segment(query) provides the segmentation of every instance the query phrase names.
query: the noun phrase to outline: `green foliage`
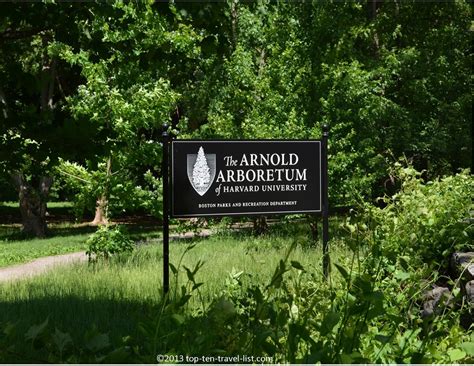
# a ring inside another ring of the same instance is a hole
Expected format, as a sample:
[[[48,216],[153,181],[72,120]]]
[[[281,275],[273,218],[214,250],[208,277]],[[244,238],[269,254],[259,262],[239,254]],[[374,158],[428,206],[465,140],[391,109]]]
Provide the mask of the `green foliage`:
[[[0,152],[1,186],[8,184],[8,173],[19,169],[32,184],[40,177],[50,174],[58,159],[82,166],[94,179],[95,188],[80,186],[80,200],[90,209],[99,197],[107,196],[111,214],[144,208],[159,216],[159,200],[149,177],[159,181],[161,155],[160,136],[162,123],[171,121],[173,130],[184,137],[209,138],[319,138],[322,124],[330,124],[330,193],[333,204],[352,205],[361,197],[372,198],[383,193],[388,155],[410,157],[417,169],[426,169],[430,179],[470,166],[472,162],[472,98],[468,75],[471,71],[471,5],[464,1],[451,3],[265,2],[227,2],[203,5],[181,2],[175,4],[127,3],[116,1],[89,5],[44,3],[1,6],[5,19],[1,27]],[[0,189],[1,194],[13,195],[11,191]]]
[[[31,363],[37,362],[50,363],[75,363],[79,362],[100,363],[106,363],[123,362],[130,360],[131,350],[127,343],[127,339],[123,339],[123,345],[119,347],[112,345],[108,334],[99,332],[94,326],[84,334],[83,338],[79,341],[73,339],[69,333],[60,330],[51,326],[48,317],[43,323],[31,326],[24,335],[24,338],[27,343],[26,348],[20,349],[11,343],[18,335],[19,330],[14,323],[8,323],[2,327],[2,333],[0,337],[0,360],[9,360],[22,359],[21,353],[35,354],[35,356],[27,359]]]
[[[125,211],[132,212],[142,208],[160,218],[161,214],[160,183],[157,178],[161,160],[161,125],[170,120],[170,114],[175,107],[179,95],[171,87],[167,67],[168,61],[154,62],[156,54],[162,52],[169,55],[179,54],[192,59],[196,54],[195,42],[200,37],[190,28],[182,24],[175,29],[165,17],[158,13],[152,3],[130,4],[118,2],[99,8],[91,22],[83,21],[80,26],[90,39],[106,43],[111,46],[104,50],[87,40],[79,51],[66,44],[58,45],[58,53],[63,60],[80,68],[85,82],[78,87],[77,94],[67,99],[69,111],[79,123],[92,125],[96,131],[96,157],[84,164],[92,178],[92,184],[80,186],[80,200],[90,209],[99,197],[106,197],[107,211],[112,215]],[[112,24],[109,19],[116,19]]]
[[[176,266],[171,267],[176,279],[179,272],[184,272],[186,278],[183,283],[172,286],[171,294],[151,308],[140,306],[142,319],[138,328],[140,334],[137,338],[128,336],[112,337],[93,328],[82,336],[72,336],[45,322],[31,327],[26,331],[28,354],[33,355],[32,360],[96,362],[102,360],[115,360],[119,362],[153,362],[158,354],[172,357],[199,356],[222,356],[245,355],[270,357],[271,362],[321,363],[432,363],[469,362],[472,358],[472,337],[458,326],[458,314],[447,307],[436,319],[422,320],[416,300],[430,284],[422,280],[427,272],[407,267],[403,269],[408,277],[400,275],[400,271],[386,275],[372,272],[366,262],[359,262],[355,251],[351,261],[337,266],[340,276],[334,275],[332,285],[324,281],[321,275],[292,258],[291,252],[296,249],[295,243],[264,283],[254,283],[244,287],[244,273],[234,271],[229,274],[224,289],[203,303],[205,283],[198,281],[206,267],[199,259],[192,268],[182,263],[184,256],[196,249],[194,244],[185,249]],[[15,325],[6,324],[0,339],[0,360],[16,360],[17,342],[14,333],[20,331]],[[199,309],[190,306],[195,297],[199,298]]]
[[[71,6],[59,7],[55,4],[38,3],[16,7],[11,4],[2,4],[2,12],[4,16],[1,27],[0,65],[0,78],[2,82],[0,89],[0,171],[2,176],[6,177],[15,172],[20,172],[25,176],[25,180],[36,188],[37,181],[42,176],[49,176],[58,156],[66,155],[76,159],[84,150],[82,145],[89,137],[88,132],[74,125],[62,109],[65,103],[65,96],[74,93],[77,82],[77,72],[59,60],[54,50],[56,43],[62,40],[75,47],[78,35],[77,19],[86,16],[84,8]],[[5,179],[4,183],[10,183]]]
[[[140,327],[141,339],[112,339],[96,330],[83,337],[74,337],[43,320],[22,333],[11,324],[3,325],[0,340],[0,358],[19,360],[24,346],[14,340],[27,338],[28,350],[42,355],[35,362],[155,362],[156,354],[223,355],[247,354],[272,356],[274,362],[332,362],[429,363],[473,362],[473,338],[460,328],[458,320],[463,307],[456,279],[447,280],[453,300],[431,318],[420,318],[422,294],[439,279],[438,271],[454,249],[472,249],[472,227],[464,222],[472,203],[473,179],[466,173],[439,179],[435,177],[472,165],[472,94],[470,80],[472,65],[472,6],[467,2],[240,2],[235,0],[214,4],[135,2],[92,3],[88,5],[59,3],[2,4],[3,21],[0,27],[0,185],[6,185],[9,173],[20,171],[28,184],[36,186],[41,177],[57,172],[57,193],[74,201],[78,217],[85,210],[93,210],[98,198],[104,198],[111,214],[142,209],[161,216],[161,123],[170,121],[183,137],[212,138],[319,138],[322,124],[331,125],[329,153],[331,204],[354,204],[360,198],[370,198],[382,194],[389,177],[400,184],[400,192],[379,202],[384,208],[365,205],[360,216],[345,225],[353,255],[337,260],[331,284],[324,282],[321,274],[301,260],[311,256],[301,251],[299,260],[288,253],[278,264],[265,250],[284,248],[298,234],[243,243],[246,249],[234,253],[233,262],[217,259],[215,249],[204,258],[222,271],[207,270],[203,258],[197,255],[194,262],[171,266],[175,280],[173,293],[164,302],[156,301],[156,291],[147,292],[147,301],[155,299],[151,310],[145,307],[147,318]],[[118,228],[102,227],[89,240],[89,254],[107,259],[122,251],[131,251],[132,243]],[[110,275],[120,284],[122,265],[137,269],[142,260],[156,261],[161,256],[144,251],[121,262],[120,255],[110,260]],[[424,175],[409,167],[387,174],[387,156],[407,156]],[[99,298],[106,292],[113,301],[125,297],[93,282]],[[6,262],[30,258],[16,251]],[[219,285],[223,269],[228,272],[225,289]],[[63,300],[64,287],[58,286],[54,297]],[[126,294],[141,295],[131,284]],[[28,299],[37,286],[24,289]],[[267,278],[269,262],[276,270]],[[249,273],[248,267],[259,268],[259,273]],[[242,268],[231,269],[237,262]]]
[[[472,362],[471,331],[460,328],[459,317],[463,306],[460,291],[452,284],[452,302],[442,304],[438,312],[429,318],[421,318],[422,296],[439,278],[429,265],[412,265],[408,257],[400,256],[393,263],[380,252],[367,250],[367,241],[363,235],[355,235],[351,243],[352,253],[338,250],[338,243],[333,242],[333,262],[337,263],[331,276],[331,283],[325,281],[317,259],[321,257],[318,249],[305,249],[289,235],[258,239],[261,245],[254,244],[255,239],[243,236],[234,239],[223,237],[207,239],[199,244],[172,246],[172,281],[170,295],[162,299],[155,285],[161,281],[156,269],[162,258],[155,247],[142,247],[127,258],[111,257],[108,266],[96,268],[78,266],[54,275],[9,286],[2,294],[7,302],[22,297],[48,299],[46,303],[22,304],[22,310],[35,305],[37,320],[25,329],[15,324],[3,324],[0,339],[0,359],[7,361],[32,360],[95,362],[112,359],[118,362],[155,362],[158,354],[174,357],[185,356],[222,356],[245,355],[271,357],[271,362],[314,363],[437,363]],[[71,307],[85,319],[67,327]],[[52,304],[58,307],[48,322],[44,321]],[[91,309],[95,309],[94,321],[101,325],[100,329],[91,327]],[[119,324],[125,313],[131,328]],[[65,312],[63,320],[56,316],[59,310]],[[134,305],[129,303],[130,299],[141,300]],[[96,307],[84,309],[91,301]],[[276,249],[276,241],[281,241],[280,249]],[[72,295],[64,299],[64,292]]]
[[[474,189],[474,178],[466,171],[455,175],[432,181],[424,182],[420,173],[410,166],[404,168],[401,164],[397,163],[393,175],[401,184],[400,191],[391,197],[384,197],[382,201],[385,207],[381,208],[366,205],[364,213],[366,226],[348,226],[351,231],[361,229],[359,233],[372,245],[374,250],[380,251],[385,257],[392,261],[401,256],[407,256],[412,264],[433,263],[446,266],[448,262],[447,258],[456,250],[472,250],[473,234],[473,226],[466,221],[470,214]]]
[[[96,232],[90,236],[86,243],[88,247],[86,253],[89,257],[89,261],[101,259],[108,260],[111,256],[123,253],[129,253],[133,251],[134,247],[133,241],[129,239],[120,226],[115,226],[103,225],[105,226],[100,226]]]
[[[104,162],[97,165],[98,169],[91,167],[86,167],[74,162],[65,161],[61,159],[55,169],[55,174],[57,178],[57,183],[61,188],[63,194],[73,198],[74,208],[74,212],[77,219],[82,218],[85,212],[93,212],[96,207],[97,198],[104,192],[104,187],[109,187],[108,213],[112,216],[118,215],[124,212],[132,213],[137,211],[149,213],[160,219],[162,215],[162,180],[154,176],[150,169],[143,173],[141,184],[137,184],[135,177],[128,179],[122,174],[117,174],[107,175]]]
[[[61,187],[62,192],[69,197],[73,197],[74,211],[76,218],[82,217],[86,208],[93,209],[95,206],[96,195],[93,187],[94,183],[100,181],[94,177],[84,167],[77,163],[67,161],[60,159],[58,164],[55,169],[56,185]]]

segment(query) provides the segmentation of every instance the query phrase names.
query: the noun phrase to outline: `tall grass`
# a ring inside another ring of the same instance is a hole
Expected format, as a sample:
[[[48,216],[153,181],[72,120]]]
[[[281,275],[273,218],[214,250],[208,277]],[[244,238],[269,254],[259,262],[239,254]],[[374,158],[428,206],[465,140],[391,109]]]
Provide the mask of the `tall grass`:
[[[35,278],[0,285],[0,323],[18,319],[20,328],[26,329],[33,324],[39,323],[48,318],[57,328],[79,336],[94,324],[103,332],[109,332],[114,336],[130,334],[137,336],[136,327],[146,309],[159,304],[162,299],[162,245],[154,244],[140,246],[132,255],[119,257],[107,263],[103,262],[95,264],[76,264],[69,267],[61,267]],[[276,235],[270,237],[256,238],[245,236],[221,236],[187,242],[183,241],[173,242],[170,248],[170,261],[176,267],[180,266],[177,276],[172,276],[171,289],[179,288],[188,282],[184,267],[192,269],[200,261],[205,263],[196,275],[197,282],[202,282],[199,297],[193,297],[189,305],[189,311],[199,311],[222,293],[231,276],[239,273],[244,288],[256,283],[263,284],[268,283],[279,261],[285,254],[293,239],[292,237]],[[320,248],[308,248],[300,245],[291,253],[291,260],[297,261],[322,277],[322,253]],[[345,258],[348,252],[340,245],[334,245],[332,256]],[[196,246],[183,256],[190,244]]]

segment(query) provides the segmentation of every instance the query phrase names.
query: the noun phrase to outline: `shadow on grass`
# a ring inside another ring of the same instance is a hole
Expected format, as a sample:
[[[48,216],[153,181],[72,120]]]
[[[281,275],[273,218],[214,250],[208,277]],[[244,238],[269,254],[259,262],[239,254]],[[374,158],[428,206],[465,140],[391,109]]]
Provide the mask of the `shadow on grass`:
[[[48,228],[47,235],[45,239],[57,237],[61,237],[91,234],[97,230],[97,226],[79,225],[74,225],[59,227],[51,224]],[[10,225],[5,225],[0,228],[0,241],[27,241],[38,240],[39,238],[22,232],[21,227]],[[124,224],[128,232],[133,240],[139,240],[145,238],[156,238],[160,237],[161,227],[142,226],[133,224]]]
[[[47,235],[44,239],[59,237],[80,235],[93,233],[96,229],[95,227],[85,226],[72,226],[70,227],[56,227],[48,228]],[[0,241],[28,241],[39,240],[40,238],[22,232],[21,228],[16,226],[4,226],[0,228]]]
[[[0,363],[39,363],[48,362],[48,351],[41,347],[42,338],[54,338],[56,329],[71,336],[72,340],[72,348],[81,349],[85,348],[93,333],[102,337],[106,334],[110,340],[110,345],[108,351],[123,344],[123,337],[129,336],[138,344],[145,341],[139,325],[150,320],[160,307],[158,303],[120,299],[90,299],[73,296],[65,296],[63,297],[48,297],[8,302],[0,301],[0,331],[7,324],[13,324],[8,333],[0,337],[0,349],[3,341],[12,351],[4,353],[0,350]],[[37,326],[45,322],[48,319],[44,332],[38,335],[39,345],[26,338],[26,334],[31,331],[32,326]]]
[[[74,219],[73,207],[68,206],[56,206],[47,208],[48,221],[56,223],[59,222],[70,221]],[[15,206],[7,205],[2,205],[0,202],[0,223],[7,224],[16,224],[21,223],[21,216],[19,207]]]

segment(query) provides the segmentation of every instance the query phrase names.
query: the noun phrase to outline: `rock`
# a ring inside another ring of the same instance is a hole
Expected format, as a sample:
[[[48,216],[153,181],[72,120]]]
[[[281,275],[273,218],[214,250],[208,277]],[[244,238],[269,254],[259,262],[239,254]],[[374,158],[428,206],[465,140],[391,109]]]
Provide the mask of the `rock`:
[[[469,303],[471,307],[474,307],[474,280],[472,280],[468,282],[465,287],[465,294],[467,302]]]
[[[452,298],[449,288],[436,286],[431,290],[424,294],[424,299],[422,315],[423,317],[427,317],[432,315],[439,310],[439,305],[446,305],[450,303],[453,297]]]
[[[474,278],[474,263],[472,263],[468,265],[467,270],[466,269],[467,274],[471,279],[472,281]]]
[[[474,252],[467,252],[463,253],[457,252],[452,255],[451,261],[451,266],[454,272],[455,276],[459,276],[459,275],[463,274],[463,277],[466,281],[470,281],[474,280]]]

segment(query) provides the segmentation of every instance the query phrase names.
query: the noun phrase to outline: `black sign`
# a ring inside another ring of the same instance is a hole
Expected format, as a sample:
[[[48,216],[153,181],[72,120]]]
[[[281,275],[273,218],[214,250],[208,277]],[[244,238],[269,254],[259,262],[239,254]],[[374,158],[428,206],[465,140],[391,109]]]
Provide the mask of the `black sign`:
[[[172,198],[171,217],[182,217],[238,215],[304,213],[321,212],[322,206],[321,141],[306,141],[254,141],[211,141],[177,140],[172,142]]]

